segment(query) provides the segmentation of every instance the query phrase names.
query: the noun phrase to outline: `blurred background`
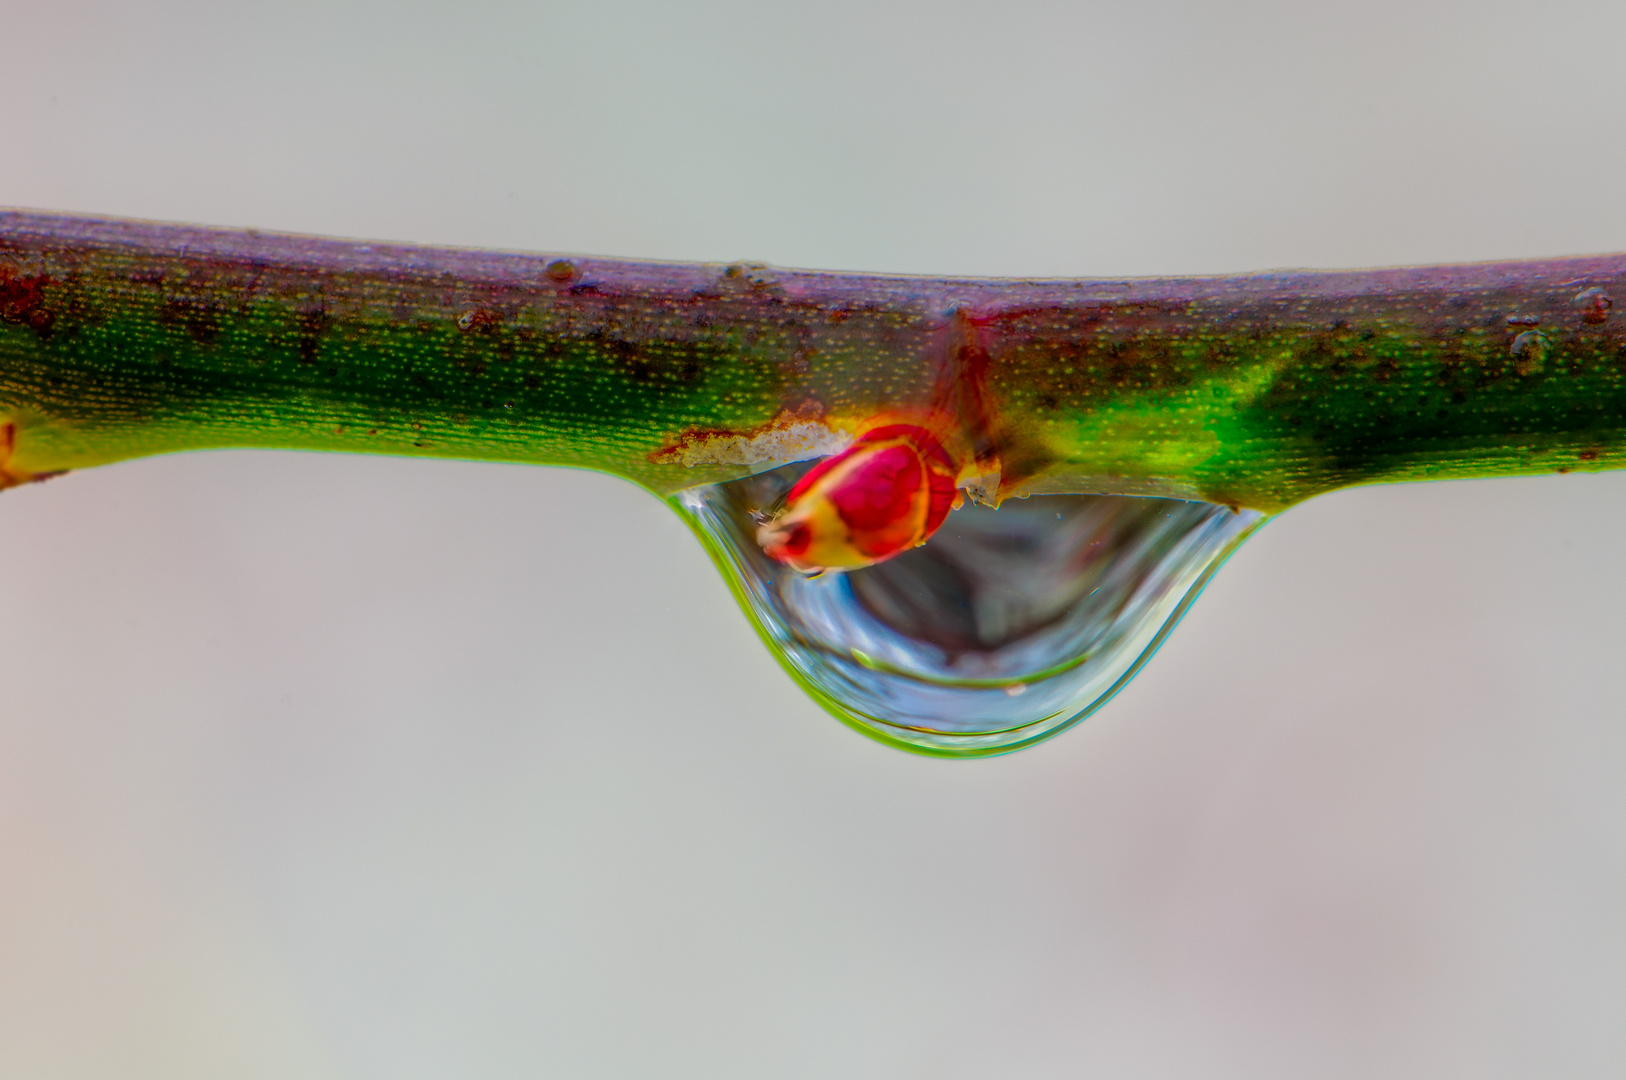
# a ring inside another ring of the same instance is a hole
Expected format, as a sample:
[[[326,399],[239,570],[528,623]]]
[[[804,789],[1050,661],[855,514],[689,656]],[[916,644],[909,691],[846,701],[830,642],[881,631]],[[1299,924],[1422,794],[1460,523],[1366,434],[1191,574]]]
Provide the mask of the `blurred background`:
[[[561,470],[294,454],[210,453],[126,463],[3,494],[0,508],[0,1078],[870,1077],[1604,1077],[1626,1066],[1626,743],[1619,655],[1626,646],[1626,474],[1433,484],[1345,491],[1293,509],[1241,550],[1137,682],[1087,724],[1038,749],[979,763],[919,759],[866,741],[815,708],[767,656],[695,541],[657,499],[611,478]],[[1624,6],[1607,2],[714,4],[0,3],[0,204],[386,239],[687,260],[757,259],[797,267],[988,275],[1196,273],[1548,256],[1626,250]]]

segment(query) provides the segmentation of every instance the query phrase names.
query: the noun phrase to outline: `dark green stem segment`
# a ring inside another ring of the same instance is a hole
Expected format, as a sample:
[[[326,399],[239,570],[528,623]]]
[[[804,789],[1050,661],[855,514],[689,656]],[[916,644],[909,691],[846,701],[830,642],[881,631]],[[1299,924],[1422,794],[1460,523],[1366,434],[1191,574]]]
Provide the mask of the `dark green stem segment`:
[[[1291,271],[1229,277],[1098,280],[962,280],[787,271],[752,265],[665,264],[391,245],[18,212],[0,212],[0,484],[148,454],[198,448],[277,447],[574,465],[619,474],[662,494],[826,449],[878,418],[919,417],[937,425],[967,473],[997,475],[1000,494],[1057,491],[1169,494],[1273,511],[1328,490],[1366,482],[1558,472],[1626,465],[1626,329],[1611,300],[1626,293],[1626,256],[1346,272]]]

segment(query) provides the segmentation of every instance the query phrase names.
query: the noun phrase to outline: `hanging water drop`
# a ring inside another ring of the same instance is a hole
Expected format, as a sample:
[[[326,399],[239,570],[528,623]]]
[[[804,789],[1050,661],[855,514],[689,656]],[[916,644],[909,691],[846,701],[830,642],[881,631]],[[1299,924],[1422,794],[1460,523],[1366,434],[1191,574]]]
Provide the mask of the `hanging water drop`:
[[[690,489],[672,500],[704,541],[774,654],[814,697],[847,723],[888,743],[943,756],[975,756],[1011,750],[1043,740],[1076,723],[1113,696],[1154,652],[1218,566],[1265,518],[1258,512],[1174,499],[1094,495],[1044,495],[1006,502],[999,510],[967,502],[923,545],[871,566],[811,578],[765,555],[756,537],[762,518],[813,465],[804,461],[735,481]]]

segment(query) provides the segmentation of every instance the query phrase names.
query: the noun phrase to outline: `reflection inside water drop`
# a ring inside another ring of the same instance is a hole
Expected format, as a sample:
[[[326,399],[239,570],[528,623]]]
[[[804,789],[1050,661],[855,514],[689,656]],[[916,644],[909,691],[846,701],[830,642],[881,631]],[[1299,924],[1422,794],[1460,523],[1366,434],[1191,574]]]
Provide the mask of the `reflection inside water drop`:
[[[812,464],[799,463],[743,479],[684,491],[672,500],[703,538],[772,649],[804,686],[843,720],[885,741],[932,753],[976,756],[1036,743],[1069,726],[1109,699],[1155,650],[1213,571],[1264,516],[1206,503],[1132,496],[1048,495],[1006,501],[999,510],[969,504],[954,512],[926,544],[873,567],[807,578],[765,556],[755,540],[756,526]]]

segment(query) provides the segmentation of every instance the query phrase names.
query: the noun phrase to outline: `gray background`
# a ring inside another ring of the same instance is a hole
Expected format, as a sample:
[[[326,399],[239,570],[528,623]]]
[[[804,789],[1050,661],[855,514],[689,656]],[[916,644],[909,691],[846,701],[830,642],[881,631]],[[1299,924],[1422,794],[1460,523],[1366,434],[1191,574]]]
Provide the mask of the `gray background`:
[[[1626,475],[1359,489],[1293,509],[1240,552],[1142,677],[1099,717],[1047,746],[984,763],[922,760],[869,743],[815,709],[765,655],[697,545],[658,501],[617,480],[560,470],[289,454],[209,453],[122,464],[0,496],[0,1077],[1267,1077],[1616,1076],[1626,1065],[1626,733],[1621,727]],[[382,238],[680,259],[755,258],[790,266],[972,274],[1178,273],[1544,256],[1626,249],[1621,4],[1443,2],[971,5],[28,4],[0,2],[0,204]]]

